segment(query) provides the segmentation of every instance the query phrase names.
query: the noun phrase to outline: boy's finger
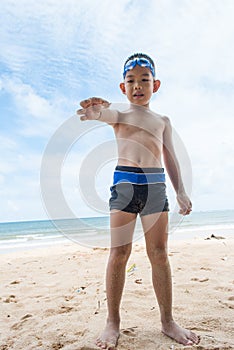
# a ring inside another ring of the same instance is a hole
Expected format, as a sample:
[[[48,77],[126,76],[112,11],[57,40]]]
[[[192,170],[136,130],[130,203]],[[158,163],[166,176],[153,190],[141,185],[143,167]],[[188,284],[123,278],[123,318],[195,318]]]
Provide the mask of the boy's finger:
[[[91,103],[92,105],[99,104],[103,104],[103,99],[101,98],[96,97],[92,97],[91,99]]]
[[[85,116],[81,116],[80,119],[82,121],[89,119]]]
[[[106,101],[103,102],[103,107],[107,108],[112,104],[110,102]]]
[[[102,102],[103,100],[103,104],[110,104],[110,102],[106,100],[103,99]]]
[[[185,216],[190,214],[192,210],[191,208],[183,208],[181,209],[180,209],[179,213]]]
[[[75,112],[79,115],[84,115],[86,110],[84,109],[80,109]]]
[[[92,97],[91,100],[91,104],[94,105],[100,104],[104,107],[106,108],[109,107],[110,103],[108,101],[98,97]]]
[[[91,97],[91,98],[81,101],[80,104],[81,107],[86,109],[92,106],[99,105],[100,105],[105,108],[107,108],[111,105],[110,104],[108,101],[98,97]]]
[[[109,107],[111,103],[106,100],[102,99],[102,105],[105,107]]]
[[[89,98],[90,99],[83,100],[80,102],[80,106],[83,108],[87,108],[87,107],[91,106],[91,99]]]

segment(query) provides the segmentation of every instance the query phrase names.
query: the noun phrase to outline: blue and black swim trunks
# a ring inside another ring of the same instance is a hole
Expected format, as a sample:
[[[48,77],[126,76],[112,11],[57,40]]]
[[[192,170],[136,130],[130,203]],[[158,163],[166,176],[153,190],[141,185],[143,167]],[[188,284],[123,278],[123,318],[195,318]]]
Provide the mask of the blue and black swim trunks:
[[[138,214],[141,216],[147,215],[155,213],[169,211],[169,206],[166,193],[165,174],[163,168],[145,168],[122,166],[116,166],[113,179],[113,186],[111,186],[111,197],[109,201],[110,210],[118,210]]]

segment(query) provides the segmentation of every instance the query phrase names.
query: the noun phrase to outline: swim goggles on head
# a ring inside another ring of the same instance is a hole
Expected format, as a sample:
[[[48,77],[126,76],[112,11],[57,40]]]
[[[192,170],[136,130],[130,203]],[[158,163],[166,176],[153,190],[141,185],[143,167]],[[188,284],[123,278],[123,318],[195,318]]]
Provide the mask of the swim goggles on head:
[[[132,69],[137,65],[140,65],[138,66],[149,68],[154,78],[155,76],[155,71],[154,67],[150,61],[148,59],[144,58],[136,58],[129,60],[125,65],[124,67],[123,78],[125,78],[127,72]]]

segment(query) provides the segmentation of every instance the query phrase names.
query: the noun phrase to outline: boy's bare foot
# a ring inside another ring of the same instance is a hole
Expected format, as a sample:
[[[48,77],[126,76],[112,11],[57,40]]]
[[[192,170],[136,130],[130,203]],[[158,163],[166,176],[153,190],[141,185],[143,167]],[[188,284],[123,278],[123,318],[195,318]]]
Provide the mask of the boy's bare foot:
[[[96,345],[102,349],[114,350],[116,348],[119,336],[119,325],[118,325],[111,323],[107,323],[106,327],[99,337],[96,341]]]
[[[179,343],[185,345],[191,345],[198,344],[200,341],[200,337],[191,331],[183,328],[178,325],[173,321],[170,322],[162,325],[162,332],[166,335],[175,340]]]

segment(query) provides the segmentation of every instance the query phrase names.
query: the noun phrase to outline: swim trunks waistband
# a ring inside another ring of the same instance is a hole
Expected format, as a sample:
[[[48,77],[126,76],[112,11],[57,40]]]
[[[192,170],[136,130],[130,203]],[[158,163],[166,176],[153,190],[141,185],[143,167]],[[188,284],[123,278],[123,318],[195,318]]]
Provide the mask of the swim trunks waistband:
[[[119,183],[126,183],[137,184],[141,185],[148,184],[161,183],[165,183],[165,176],[164,169],[162,168],[141,168],[135,167],[121,166],[117,166],[114,173],[113,184],[115,185]]]

